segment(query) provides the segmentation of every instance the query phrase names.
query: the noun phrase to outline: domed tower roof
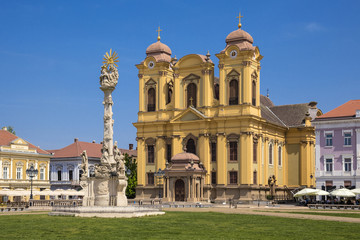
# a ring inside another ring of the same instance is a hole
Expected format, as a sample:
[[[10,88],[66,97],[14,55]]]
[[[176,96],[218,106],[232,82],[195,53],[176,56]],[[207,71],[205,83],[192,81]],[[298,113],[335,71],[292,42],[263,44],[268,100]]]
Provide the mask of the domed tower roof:
[[[251,44],[253,44],[253,39],[251,35],[245,31],[241,29],[242,24],[241,26],[240,20],[242,16],[239,15],[239,24],[238,27],[240,28],[232,32],[227,36],[225,41],[227,45],[223,51],[221,51],[222,53],[230,46],[235,45],[241,50],[239,51],[255,50],[255,47]]]
[[[253,39],[251,35],[245,31],[241,29],[237,29],[229,34],[226,38],[226,40],[225,40],[227,44],[231,44],[232,43],[246,41],[252,44],[253,43]]]
[[[149,46],[146,50],[147,57],[151,56],[155,58],[156,62],[170,62],[171,60],[171,55],[172,53],[170,48],[165,44],[161,42],[160,41],[160,31],[162,31],[160,28],[156,31],[158,31],[158,35],[157,42],[154,43]]]
[[[165,44],[159,41],[157,41],[149,46],[146,50],[146,54],[148,55],[154,53],[164,53],[170,55],[172,54],[171,49]]]

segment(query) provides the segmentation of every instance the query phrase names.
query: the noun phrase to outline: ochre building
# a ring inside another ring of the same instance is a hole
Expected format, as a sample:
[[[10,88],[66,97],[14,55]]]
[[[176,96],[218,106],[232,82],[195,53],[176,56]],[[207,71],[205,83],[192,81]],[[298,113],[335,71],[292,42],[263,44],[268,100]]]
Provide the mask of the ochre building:
[[[138,183],[136,194],[137,199],[149,199],[161,197],[166,201],[207,201],[222,202],[231,199],[239,199],[245,201],[264,199],[270,194],[278,198],[291,198],[290,190],[303,186],[315,186],[315,133],[310,121],[322,112],[316,108],[316,102],[289,105],[275,106],[268,97],[260,95],[260,62],[263,57],[258,47],[253,46],[253,37],[242,29],[240,28],[232,32],[225,39],[227,46],[216,55],[220,63],[215,67],[209,55],[189,54],[180,59],[172,58],[172,53],[169,47],[159,40],[146,49],[146,57],[137,67],[139,71],[139,104],[138,121],[133,125],[137,128],[138,172]],[[219,68],[219,78],[214,76],[214,67]],[[159,169],[164,170],[164,177],[157,177]]]

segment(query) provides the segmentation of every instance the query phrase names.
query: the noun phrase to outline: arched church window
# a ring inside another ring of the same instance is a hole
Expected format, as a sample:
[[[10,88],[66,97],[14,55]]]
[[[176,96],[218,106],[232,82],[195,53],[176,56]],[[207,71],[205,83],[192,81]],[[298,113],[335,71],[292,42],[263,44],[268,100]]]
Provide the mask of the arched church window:
[[[282,149],[280,145],[278,148],[278,165],[281,166],[282,164]]]
[[[238,81],[236,79],[232,79],[234,80],[231,80],[229,86],[230,90],[229,105],[237,105],[238,103]]]
[[[148,112],[155,111],[155,103],[156,101],[155,90],[154,88],[150,88],[148,91]]]
[[[196,84],[192,83],[190,83],[187,87],[187,107],[188,107],[192,106],[196,108],[197,104],[196,99],[197,101],[197,89]]]
[[[196,151],[195,142],[191,137],[187,142],[186,146],[187,150],[187,152],[191,153],[196,154]]]
[[[169,87],[167,97],[167,103],[168,105],[171,101],[172,95],[172,91]]]
[[[270,142],[269,147],[269,154],[268,152],[269,156],[269,165],[273,165],[273,146]]]
[[[252,105],[255,106],[256,106],[256,82],[254,81],[252,81]]]
[[[214,89],[214,93],[215,99],[219,100],[219,84],[215,84]]]

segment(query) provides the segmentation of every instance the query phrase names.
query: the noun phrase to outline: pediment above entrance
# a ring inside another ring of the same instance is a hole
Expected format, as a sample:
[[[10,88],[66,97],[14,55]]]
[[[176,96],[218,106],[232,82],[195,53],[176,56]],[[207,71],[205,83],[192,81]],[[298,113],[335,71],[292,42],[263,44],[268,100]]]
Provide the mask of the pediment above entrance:
[[[192,107],[189,107],[189,108],[185,110],[181,113],[176,116],[170,121],[171,123],[178,122],[194,121],[201,120],[205,120],[209,118],[202,113],[196,109]]]

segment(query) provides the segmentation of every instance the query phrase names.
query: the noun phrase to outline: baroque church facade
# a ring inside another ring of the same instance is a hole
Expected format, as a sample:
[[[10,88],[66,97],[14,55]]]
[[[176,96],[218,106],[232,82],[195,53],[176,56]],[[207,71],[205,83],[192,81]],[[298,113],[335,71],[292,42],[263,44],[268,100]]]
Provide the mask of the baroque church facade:
[[[240,199],[246,201],[265,199],[267,195],[290,196],[290,190],[303,186],[315,186],[315,133],[310,121],[322,112],[316,108],[316,102],[289,105],[275,106],[268,97],[260,95],[260,62],[263,57],[258,47],[253,46],[253,39],[250,34],[242,30],[239,22],[239,28],[226,37],[226,47],[215,56],[220,60],[218,66],[213,63],[209,55],[189,54],[178,60],[172,57],[171,49],[159,40],[151,45],[146,50],[146,58],[136,66],[139,71],[139,105],[138,120],[134,125],[137,129],[138,170],[137,168],[138,183],[136,194],[136,199],[150,199],[161,197],[166,201],[208,201],[221,202],[231,199]],[[157,179],[158,169],[164,170],[165,176]],[[219,68],[219,78],[214,76],[214,67]]]

